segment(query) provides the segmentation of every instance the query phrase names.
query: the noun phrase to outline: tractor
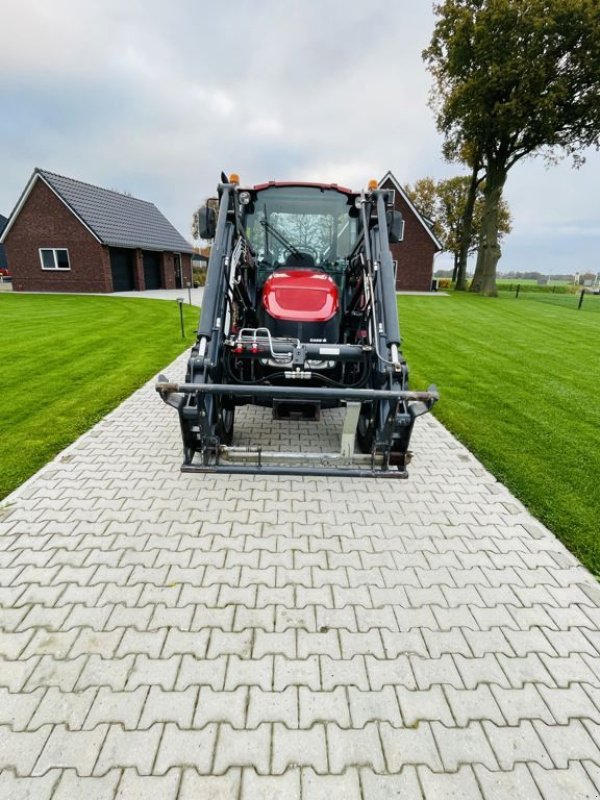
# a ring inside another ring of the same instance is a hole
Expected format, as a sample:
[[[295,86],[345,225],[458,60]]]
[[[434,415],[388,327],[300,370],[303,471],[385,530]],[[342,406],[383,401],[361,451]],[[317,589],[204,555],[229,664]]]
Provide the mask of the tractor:
[[[402,355],[395,287],[395,266],[389,244],[403,239],[404,221],[394,206],[394,192],[370,182],[367,190],[356,192],[333,183],[272,182],[242,187],[237,175],[221,175],[216,197],[196,212],[199,236],[212,242],[196,343],[192,347],[184,382],[176,383],[161,374],[155,387],[163,400],[178,411],[183,443],[183,471],[407,478],[410,439],[415,419],[430,410],[439,397],[435,385],[421,392],[408,389],[408,368]],[[318,420],[323,409],[343,409],[339,449],[333,452],[292,452],[265,449],[260,441],[250,447],[234,447],[233,432],[236,409],[247,404],[269,407],[277,420]]]

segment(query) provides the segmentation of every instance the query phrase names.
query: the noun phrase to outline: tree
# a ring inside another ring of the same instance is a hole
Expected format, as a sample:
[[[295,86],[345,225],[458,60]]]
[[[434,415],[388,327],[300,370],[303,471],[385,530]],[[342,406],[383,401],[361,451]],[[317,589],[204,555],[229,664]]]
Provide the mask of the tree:
[[[484,204],[481,241],[472,289],[488,295],[496,295],[495,274],[501,253],[498,240],[500,202],[510,168],[525,157],[542,154],[551,160],[570,154],[576,166],[582,162],[581,150],[600,143],[600,14],[597,0],[445,0],[434,7],[438,17],[430,45],[423,54],[434,81],[432,102],[436,110],[437,126],[446,136],[446,151],[457,155],[467,146],[479,155],[485,175]]]
[[[412,186],[407,186],[406,191],[411,200],[422,215],[432,221],[434,233],[441,240],[444,251],[454,254],[454,267],[452,276],[458,288],[466,288],[457,284],[466,279],[466,256],[476,250],[479,243],[483,216],[483,195],[482,184],[478,183],[472,208],[469,207],[472,178],[468,176],[459,176],[435,182],[431,177],[420,179]],[[499,238],[511,231],[510,213],[507,205],[503,199],[500,204],[499,221]],[[462,275],[459,274],[463,247],[465,247],[464,269]]]

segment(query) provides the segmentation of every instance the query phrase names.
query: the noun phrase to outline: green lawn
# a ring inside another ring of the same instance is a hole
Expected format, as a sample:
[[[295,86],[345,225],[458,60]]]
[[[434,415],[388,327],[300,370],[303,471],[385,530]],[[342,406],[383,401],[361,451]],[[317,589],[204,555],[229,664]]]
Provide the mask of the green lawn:
[[[180,353],[192,341],[199,309],[184,305],[187,341],[181,339],[178,308],[176,302],[89,296],[49,295],[24,295],[1,293],[0,298],[0,384],[2,388],[0,406],[0,498],[5,496]]]
[[[527,301],[507,294],[495,299],[457,293],[446,298],[399,297],[399,306],[405,353],[411,370],[411,384],[415,388],[437,383],[442,398],[435,411],[440,420],[564,542],[593,572],[600,576],[600,311],[600,297],[587,297],[581,312],[572,303]]]

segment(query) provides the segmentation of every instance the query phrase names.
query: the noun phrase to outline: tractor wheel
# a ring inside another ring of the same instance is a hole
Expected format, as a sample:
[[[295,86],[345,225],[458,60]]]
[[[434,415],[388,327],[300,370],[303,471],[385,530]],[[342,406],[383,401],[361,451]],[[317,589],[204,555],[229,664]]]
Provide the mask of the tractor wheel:
[[[370,404],[364,404],[361,409],[361,413],[358,420],[356,432],[356,437],[359,448],[362,453],[370,454],[372,451],[375,433],[373,422],[371,418],[372,410]]]
[[[226,445],[231,445],[233,438],[235,407],[228,408],[223,406],[220,410],[218,429],[219,437],[222,443]]]
[[[184,446],[183,451],[184,464],[189,465],[192,463],[195,452],[194,448]]]

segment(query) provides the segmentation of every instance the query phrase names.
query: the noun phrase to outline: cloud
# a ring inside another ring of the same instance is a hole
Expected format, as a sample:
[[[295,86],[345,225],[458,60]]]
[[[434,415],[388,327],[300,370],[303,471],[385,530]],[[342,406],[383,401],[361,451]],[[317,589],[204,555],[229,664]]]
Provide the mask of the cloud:
[[[458,170],[440,159],[440,140],[427,104],[429,80],[420,56],[431,35],[433,14],[429,3],[329,0],[319,3],[295,3],[278,0],[231,0],[226,4],[203,4],[190,0],[137,0],[82,3],[72,0],[21,0],[4,9],[0,31],[0,212],[8,213],[36,165],[102,185],[122,189],[154,202],[187,235],[192,210],[214,191],[221,170],[238,172],[245,183],[273,179],[325,180],[359,188],[391,168],[402,182],[411,182],[426,174],[442,177]],[[536,257],[559,266],[558,248],[546,245],[548,229],[563,242],[579,236],[584,258],[592,259],[600,243],[588,222],[594,215],[600,160],[595,153],[579,173],[562,166],[547,172],[536,162],[521,165],[509,179],[507,194],[515,219],[514,232],[505,243],[502,267],[510,268],[530,256],[529,241],[541,242]]]

